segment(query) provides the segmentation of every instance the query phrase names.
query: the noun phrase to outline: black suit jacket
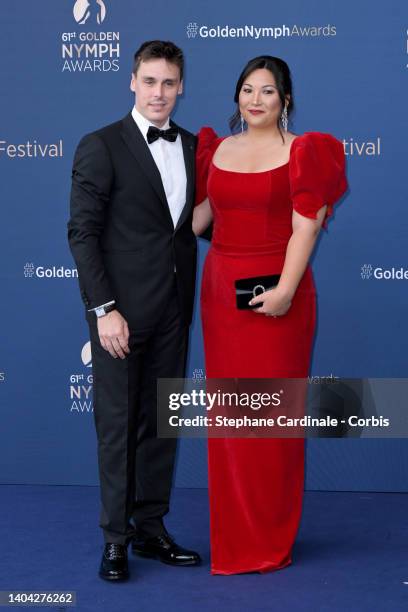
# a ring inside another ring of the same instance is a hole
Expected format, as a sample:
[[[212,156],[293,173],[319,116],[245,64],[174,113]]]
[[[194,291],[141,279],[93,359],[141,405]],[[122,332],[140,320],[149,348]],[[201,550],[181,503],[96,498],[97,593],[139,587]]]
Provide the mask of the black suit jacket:
[[[159,171],[144,139],[130,112],[124,119],[85,136],[78,145],[73,163],[71,201],[71,216],[68,225],[69,244],[77,265],[81,294],[87,310],[115,299],[118,309],[133,327],[145,327],[154,325],[164,311],[172,286],[175,267],[182,320],[187,324],[191,322],[195,284],[196,260],[196,239],[192,231],[192,220],[194,189],[194,163],[196,139],[194,135],[180,128],[187,178],[186,202],[176,227],[174,228]]]

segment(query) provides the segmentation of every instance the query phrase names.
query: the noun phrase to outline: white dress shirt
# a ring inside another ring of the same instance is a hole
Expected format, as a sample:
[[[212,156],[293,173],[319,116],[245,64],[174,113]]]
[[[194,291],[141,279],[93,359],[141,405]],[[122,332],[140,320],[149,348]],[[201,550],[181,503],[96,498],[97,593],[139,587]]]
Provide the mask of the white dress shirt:
[[[181,137],[179,133],[175,142],[170,142],[162,138],[159,138],[148,146],[160,173],[163,185],[174,227],[176,227],[178,221],[186,202],[186,195],[187,179]],[[134,106],[132,110],[132,115],[144,138],[147,142],[147,133],[150,126],[157,127],[143,116]],[[168,118],[167,122],[159,129],[166,130],[171,126]]]

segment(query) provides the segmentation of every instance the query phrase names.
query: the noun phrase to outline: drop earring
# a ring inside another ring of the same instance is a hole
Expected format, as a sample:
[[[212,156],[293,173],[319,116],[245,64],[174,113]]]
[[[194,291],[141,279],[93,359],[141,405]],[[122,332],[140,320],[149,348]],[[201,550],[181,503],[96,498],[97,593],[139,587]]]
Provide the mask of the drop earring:
[[[288,128],[288,118],[287,107],[285,106],[280,118],[282,126],[285,132],[287,132]]]
[[[244,119],[241,113],[240,117],[241,125],[241,133],[245,132],[244,131]]]

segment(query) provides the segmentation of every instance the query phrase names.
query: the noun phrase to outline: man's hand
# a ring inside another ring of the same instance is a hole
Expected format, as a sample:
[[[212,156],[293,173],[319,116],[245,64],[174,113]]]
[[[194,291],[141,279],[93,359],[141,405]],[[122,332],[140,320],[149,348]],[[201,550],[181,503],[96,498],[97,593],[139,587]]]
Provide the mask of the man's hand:
[[[97,319],[97,324],[100,342],[103,348],[108,351],[113,358],[118,358],[125,359],[130,350],[128,345],[129,335],[129,331],[127,322],[117,310],[113,310],[106,315]]]

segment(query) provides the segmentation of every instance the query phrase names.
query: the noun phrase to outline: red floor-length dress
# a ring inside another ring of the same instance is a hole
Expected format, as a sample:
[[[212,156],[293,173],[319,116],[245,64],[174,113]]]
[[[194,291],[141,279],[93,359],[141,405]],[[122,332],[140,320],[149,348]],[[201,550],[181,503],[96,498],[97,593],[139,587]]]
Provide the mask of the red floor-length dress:
[[[315,291],[311,269],[307,268],[286,315],[275,318],[236,309],[234,281],[241,278],[280,273],[283,266],[287,244],[292,233],[292,209],[307,217],[315,219],[318,210],[327,203],[327,217],[331,214],[333,205],[346,190],[344,151],[341,143],[328,134],[310,132],[296,138],[293,142],[288,163],[274,169],[256,173],[245,173],[223,170],[214,165],[212,158],[221,140],[210,127],[200,130],[197,154],[197,203],[202,202],[208,194],[214,218],[213,237],[204,267],[201,296],[201,305],[207,378],[247,378],[304,377],[308,376],[315,323]],[[304,443],[303,439],[237,438],[216,438],[208,440],[211,557],[211,574],[232,574],[254,571],[265,572],[279,569],[291,563],[291,551],[300,521],[304,479]]]

